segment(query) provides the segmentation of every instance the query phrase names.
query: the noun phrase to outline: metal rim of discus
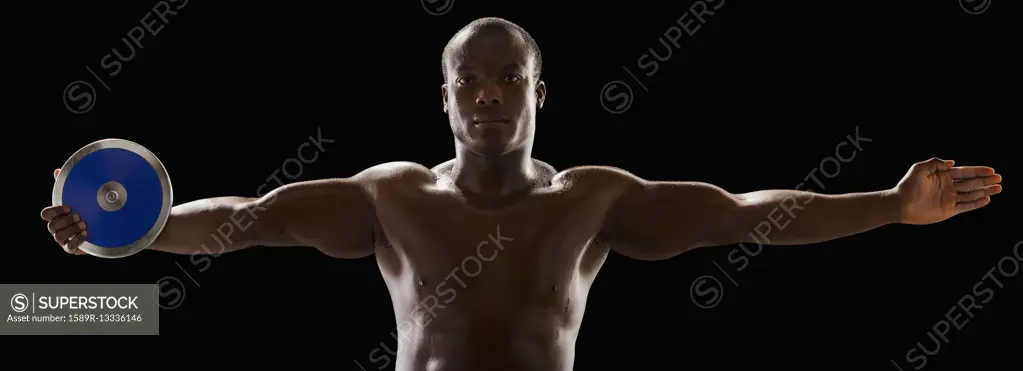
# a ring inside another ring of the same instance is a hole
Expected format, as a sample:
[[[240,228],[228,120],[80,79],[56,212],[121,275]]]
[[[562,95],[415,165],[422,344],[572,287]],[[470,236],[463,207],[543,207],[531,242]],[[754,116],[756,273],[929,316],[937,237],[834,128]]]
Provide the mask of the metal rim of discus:
[[[52,194],[52,206],[58,206],[63,205],[63,187],[67,177],[73,167],[81,160],[90,154],[103,149],[115,148],[128,150],[138,155],[148,162],[156,172],[162,188],[163,202],[159,216],[153,226],[143,237],[128,245],[112,248],[97,246],[84,240],[77,248],[91,255],[103,258],[121,258],[130,256],[150,246],[160,235],[167,223],[172,208],[173,192],[168,172],[158,158],[146,148],[134,142],[122,139],[103,139],[88,144],[77,151],[62,166],[55,182]]]

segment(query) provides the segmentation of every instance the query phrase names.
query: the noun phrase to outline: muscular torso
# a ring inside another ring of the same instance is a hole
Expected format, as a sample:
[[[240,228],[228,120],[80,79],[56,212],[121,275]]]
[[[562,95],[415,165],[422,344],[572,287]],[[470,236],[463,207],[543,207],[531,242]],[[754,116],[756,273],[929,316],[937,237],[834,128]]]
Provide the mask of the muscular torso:
[[[530,190],[512,198],[504,208],[474,208],[465,195],[444,178],[444,168],[437,169],[375,186],[371,193],[378,223],[376,257],[391,295],[397,323],[399,347],[392,355],[381,349],[371,357],[388,357],[395,361],[397,371],[526,370],[572,370],[574,347],[589,288],[609,250],[594,242],[612,199],[603,193],[571,181],[571,176],[549,174]]]

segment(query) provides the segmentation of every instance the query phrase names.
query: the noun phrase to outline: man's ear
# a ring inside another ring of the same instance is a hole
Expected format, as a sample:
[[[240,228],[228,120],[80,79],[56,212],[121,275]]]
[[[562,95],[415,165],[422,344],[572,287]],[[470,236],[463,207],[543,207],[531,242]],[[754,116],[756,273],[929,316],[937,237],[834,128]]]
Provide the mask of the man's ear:
[[[442,94],[443,106],[443,110],[446,114],[448,111],[448,99],[447,95],[448,93],[447,88],[447,84],[442,84]]]
[[[545,84],[542,80],[537,83],[535,90],[537,99],[537,107],[538,109],[542,108],[546,97],[546,88]]]

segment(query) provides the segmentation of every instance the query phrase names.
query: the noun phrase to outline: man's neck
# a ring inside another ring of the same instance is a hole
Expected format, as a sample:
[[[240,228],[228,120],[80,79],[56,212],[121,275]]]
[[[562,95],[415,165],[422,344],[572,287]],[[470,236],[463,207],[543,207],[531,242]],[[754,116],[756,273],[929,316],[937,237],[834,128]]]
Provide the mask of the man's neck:
[[[459,145],[456,150],[456,158],[450,175],[457,187],[485,197],[499,197],[522,190],[531,186],[535,177],[534,164],[532,160],[529,145],[503,154],[485,155],[474,153]]]

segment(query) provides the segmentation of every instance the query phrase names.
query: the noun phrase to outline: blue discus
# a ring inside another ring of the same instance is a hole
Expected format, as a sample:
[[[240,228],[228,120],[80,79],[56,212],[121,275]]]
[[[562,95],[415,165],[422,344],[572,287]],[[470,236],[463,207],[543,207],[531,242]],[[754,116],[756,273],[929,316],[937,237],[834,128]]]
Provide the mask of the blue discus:
[[[54,185],[52,196],[52,204],[69,206],[72,213],[77,213],[86,224],[87,238],[78,248],[94,256],[108,258],[119,258],[128,256],[143,250],[153,243],[162,231],[169,217],[172,206],[172,189],[168,173],[156,156],[139,144],[121,139],[105,139],[88,144],[79,150],[63,165]]]

